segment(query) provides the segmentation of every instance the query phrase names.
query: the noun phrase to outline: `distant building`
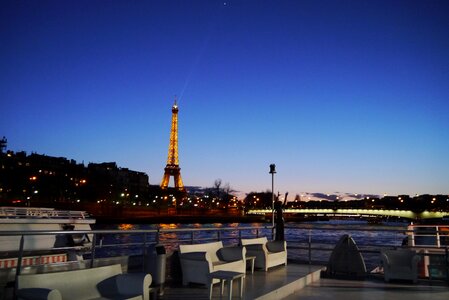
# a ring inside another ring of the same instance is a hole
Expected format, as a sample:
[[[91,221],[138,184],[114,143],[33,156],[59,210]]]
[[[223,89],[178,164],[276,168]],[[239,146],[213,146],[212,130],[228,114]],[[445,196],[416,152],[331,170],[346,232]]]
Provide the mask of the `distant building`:
[[[51,203],[108,202],[128,204],[149,200],[149,177],[145,173],[117,167],[116,162],[111,162],[96,164],[91,163],[87,167],[72,160],[62,157],[54,157],[33,153],[28,155],[24,152],[16,152],[9,151],[0,154],[0,205],[7,205],[15,204],[32,205]]]

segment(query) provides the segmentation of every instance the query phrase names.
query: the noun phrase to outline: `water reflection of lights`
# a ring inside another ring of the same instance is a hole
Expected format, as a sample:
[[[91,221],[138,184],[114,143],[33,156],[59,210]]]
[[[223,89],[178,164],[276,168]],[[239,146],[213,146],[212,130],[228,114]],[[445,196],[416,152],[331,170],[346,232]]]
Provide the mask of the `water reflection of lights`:
[[[122,230],[130,230],[135,229],[135,226],[132,224],[119,224],[119,229]]]
[[[169,224],[159,224],[161,229],[174,229],[178,228],[178,225],[173,223]]]

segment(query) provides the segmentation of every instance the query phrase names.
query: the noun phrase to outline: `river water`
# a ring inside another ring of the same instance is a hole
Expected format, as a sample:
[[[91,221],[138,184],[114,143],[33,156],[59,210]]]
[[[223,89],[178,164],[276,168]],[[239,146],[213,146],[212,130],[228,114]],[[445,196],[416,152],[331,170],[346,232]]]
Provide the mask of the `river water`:
[[[362,220],[331,220],[305,223],[286,222],[285,227],[285,237],[289,248],[288,255],[289,259],[304,263],[310,260],[316,264],[327,264],[331,251],[340,238],[347,233],[352,237],[361,251],[368,270],[372,270],[379,265],[380,259],[378,249],[385,247],[400,247],[405,235],[405,231],[408,224],[396,222],[385,222],[381,224],[372,225]],[[223,241],[225,245],[234,245],[238,243],[240,237],[254,237],[257,231],[255,228],[265,227],[271,225],[266,223],[227,223],[201,224],[120,224],[110,225],[96,224],[93,229],[119,229],[123,230],[144,229],[155,229],[159,228],[170,229],[237,228],[234,230],[227,230],[217,237],[217,231],[197,231],[193,237],[193,242],[206,242],[218,238]],[[174,232],[162,232],[159,237],[159,241],[165,248],[170,256],[180,243],[192,243],[192,236],[190,232],[172,231]],[[142,253],[142,245],[108,247],[97,248],[96,256],[100,257],[124,255],[137,255]],[[103,245],[113,245],[131,243],[142,243],[143,239],[142,235],[131,234],[103,235]],[[267,228],[259,231],[259,236],[266,236],[271,239],[271,229]],[[156,234],[149,234],[146,239],[150,243],[156,241]],[[313,249],[309,253],[309,240]],[[246,227],[241,233],[236,229]]]

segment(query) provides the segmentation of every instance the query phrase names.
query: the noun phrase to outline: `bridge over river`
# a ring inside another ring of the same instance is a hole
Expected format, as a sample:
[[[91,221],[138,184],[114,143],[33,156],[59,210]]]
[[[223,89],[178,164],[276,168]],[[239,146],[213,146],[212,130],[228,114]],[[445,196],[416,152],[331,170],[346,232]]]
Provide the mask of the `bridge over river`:
[[[409,219],[440,219],[449,216],[449,211],[427,211],[417,212],[406,210],[371,209],[349,209],[343,208],[345,209],[283,209],[284,214],[306,215],[315,216],[323,216],[332,217],[336,216],[357,217],[397,217]],[[247,212],[247,214],[260,215],[272,214],[272,209],[252,209]]]

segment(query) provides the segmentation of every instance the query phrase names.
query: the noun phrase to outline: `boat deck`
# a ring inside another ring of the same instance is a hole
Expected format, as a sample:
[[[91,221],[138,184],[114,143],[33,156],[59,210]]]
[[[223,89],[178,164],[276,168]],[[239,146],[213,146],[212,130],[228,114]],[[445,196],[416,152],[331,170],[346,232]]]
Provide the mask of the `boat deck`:
[[[443,282],[432,282],[431,286],[428,280],[418,281],[417,285],[409,282],[399,282],[385,283],[382,278],[370,278],[363,281],[321,278],[319,281],[314,282],[300,290],[299,290],[282,300],[294,300],[298,299],[305,300],[325,300],[329,299],[336,300],[345,300],[349,299],[360,300],[416,300],[427,299],[438,300],[449,299],[449,287]]]
[[[445,282],[439,281],[433,281],[431,285],[428,280],[420,280],[417,285],[407,281],[401,282],[385,283],[382,276],[371,276],[365,280],[354,280],[321,278],[320,274],[322,267],[290,263],[286,268],[282,266],[273,268],[266,272],[256,270],[253,274],[247,273],[245,280],[243,299],[278,299],[291,300],[295,299],[308,300],[323,300],[327,299],[338,300],[357,299],[376,300],[389,299],[400,300],[404,299],[408,300],[429,299],[435,300],[444,299],[449,299],[449,288]],[[203,300],[208,299],[208,288],[203,285],[190,285],[186,287],[179,284],[165,287],[163,294],[151,299],[172,300],[180,299],[185,300],[194,299]],[[227,299],[227,290],[225,286],[224,296],[220,296],[220,289],[219,284],[214,284],[212,299]],[[238,287],[236,281],[233,287],[233,298],[238,299]]]
[[[297,264],[289,264],[286,266],[273,267],[267,272],[256,270],[252,275],[250,271],[246,274],[244,285],[244,290],[243,299],[281,299],[304,287],[307,284],[315,280],[319,280],[322,267],[318,266],[301,265]],[[201,285],[195,285],[191,284],[185,287],[180,284],[175,286],[173,284],[164,288],[164,293],[158,299],[166,300],[185,299],[196,299],[201,300],[209,297],[207,286]],[[220,285],[214,283],[213,292],[213,299],[220,299]],[[233,298],[238,296],[238,290],[237,281],[235,281],[233,287]],[[224,295],[221,298],[227,299],[227,289],[225,285]]]
[[[444,300],[449,299],[449,287],[446,282],[440,281],[419,280],[417,284],[406,281],[400,281],[389,283],[385,283],[382,276],[376,275],[364,280],[354,280],[321,278],[321,266],[314,266],[289,263],[286,267],[282,266],[272,268],[267,272],[257,270],[252,274],[248,272],[245,279],[243,299],[275,299],[292,300],[296,299],[307,300],[324,300],[328,299],[337,300],[357,299],[370,300],[417,300],[421,299]],[[166,300],[203,300],[208,299],[208,288],[203,285],[190,285],[185,287],[180,284],[171,284],[164,287],[162,294],[153,293],[151,299]],[[219,284],[214,284],[212,299],[227,299],[227,288],[221,297]],[[0,300],[6,300],[12,299],[12,286],[0,292]],[[237,281],[233,287],[233,298],[239,299]]]

